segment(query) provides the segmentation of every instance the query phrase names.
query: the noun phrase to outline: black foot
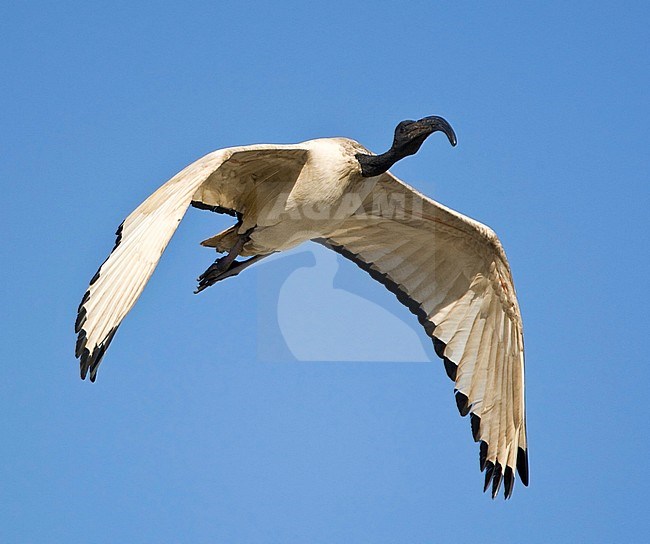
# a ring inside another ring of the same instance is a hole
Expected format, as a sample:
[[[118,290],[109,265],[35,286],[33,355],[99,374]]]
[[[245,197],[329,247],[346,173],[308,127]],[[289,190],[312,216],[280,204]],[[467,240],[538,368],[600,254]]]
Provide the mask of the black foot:
[[[268,255],[258,255],[242,261],[224,260],[228,257],[223,257],[214,262],[197,280],[199,283],[197,289],[193,292],[196,294],[217,282],[237,275],[242,271]]]
[[[229,277],[234,274],[226,275],[226,273],[237,266],[238,262],[227,259],[227,257],[223,257],[218,259],[202,274],[197,278],[198,286],[194,293],[198,293],[222,279]]]

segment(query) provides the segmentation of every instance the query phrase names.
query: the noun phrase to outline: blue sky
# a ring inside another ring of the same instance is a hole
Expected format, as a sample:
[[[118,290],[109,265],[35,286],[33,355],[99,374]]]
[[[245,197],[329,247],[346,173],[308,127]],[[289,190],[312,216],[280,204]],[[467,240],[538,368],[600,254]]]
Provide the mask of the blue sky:
[[[2,379],[0,383],[0,541],[9,543],[218,542],[258,543],[409,542],[642,542],[648,536],[648,402],[647,307],[650,101],[647,35],[650,13],[646,3],[535,2],[505,5],[417,2],[140,3],[18,2],[4,8],[1,23],[2,116],[0,178],[6,206],[2,218]],[[378,152],[388,147],[397,121],[435,114],[448,118],[459,136],[457,149],[436,136],[392,171],[424,192],[496,229],[510,258],[525,321],[531,487],[517,486],[510,502],[481,494],[482,478],[468,420],[458,417],[449,380],[408,310],[350,263],[330,258],[307,246],[194,296],[194,279],[215,257],[196,243],[228,225],[230,219],[192,209],[180,227],[147,289],[115,338],[95,384],[80,381],[74,356],[74,314],[88,281],[113,246],[115,228],[140,201],[181,168],[212,149],[258,142],[284,143],[325,136],[349,136]],[[351,329],[362,331],[328,362],[303,361],[320,336],[340,339]],[[382,342],[393,333],[404,347],[402,362],[381,362]],[[372,313],[374,321],[360,330],[363,313]]]

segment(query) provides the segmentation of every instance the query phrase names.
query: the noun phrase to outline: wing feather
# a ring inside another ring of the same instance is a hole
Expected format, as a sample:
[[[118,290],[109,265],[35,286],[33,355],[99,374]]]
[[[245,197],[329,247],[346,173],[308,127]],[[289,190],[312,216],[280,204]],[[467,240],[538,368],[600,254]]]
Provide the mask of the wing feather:
[[[214,152],[184,169],[150,196],[127,217],[118,230],[115,247],[93,278],[79,308],[77,324],[78,339],[76,352],[80,360],[81,377],[85,378],[89,371],[91,382],[96,379],[97,369],[107,347],[123,319],[138,298],[181,219],[198,187],[223,161],[226,155],[222,152]]]
[[[512,494],[515,469],[524,485],[529,484],[525,422],[523,348],[521,317],[509,266],[501,244],[491,229],[426,197],[388,173],[380,177],[375,188],[365,200],[359,214],[340,225],[325,238],[315,240],[340,253],[368,272],[396,295],[417,317],[433,341],[436,352],[444,361],[447,373],[455,382],[455,397],[461,416],[470,413],[473,437],[480,445],[481,468],[486,471],[485,488],[492,486],[492,496],[496,495],[503,482],[506,499]],[[389,196],[397,196],[396,201],[404,203],[402,209],[383,211],[377,202],[390,202]]]
[[[468,291],[465,297],[463,297],[463,307],[449,314],[449,318],[446,323],[447,327],[454,331],[451,337],[446,343],[445,354],[452,360],[460,362],[466,345],[469,340],[472,328],[474,323],[477,318],[477,307],[480,303],[480,299],[473,292]],[[466,390],[460,386],[460,377],[457,377],[457,384],[459,390]]]
[[[188,166],[163,185],[144,201],[125,219],[116,232],[116,242],[112,252],[93,277],[78,309],[74,332],[78,334],[75,353],[80,360],[80,372],[83,379],[90,373],[90,381],[95,381],[99,364],[119,325],[138,299],[172,236],[190,204],[227,213],[242,213],[251,203],[261,183],[270,179],[286,181],[295,180],[306,159],[307,150],[296,146],[256,145],[223,149],[209,154]]]

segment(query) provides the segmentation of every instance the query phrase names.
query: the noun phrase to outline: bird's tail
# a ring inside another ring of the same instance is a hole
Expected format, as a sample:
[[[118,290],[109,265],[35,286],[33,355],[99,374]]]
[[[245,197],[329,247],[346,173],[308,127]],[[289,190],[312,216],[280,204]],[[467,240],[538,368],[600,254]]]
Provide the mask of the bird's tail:
[[[201,242],[201,246],[215,248],[217,252],[222,253],[227,252],[234,245],[238,238],[238,232],[240,225],[239,223]]]

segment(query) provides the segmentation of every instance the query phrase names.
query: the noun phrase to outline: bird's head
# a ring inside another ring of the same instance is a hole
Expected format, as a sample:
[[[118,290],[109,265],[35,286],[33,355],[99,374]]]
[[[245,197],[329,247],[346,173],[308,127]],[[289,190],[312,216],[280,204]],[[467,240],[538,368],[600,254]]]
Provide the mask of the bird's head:
[[[428,136],[435,132],[440,131],[446,135],[451,145],[455,146],[457,142],[455,133],[450,124],[443,117],[429,116],[416,121],[406,120],[399,123],[395,129],[393,143],[390,149],[381,155],[356,154],[357,159],[360,163],[363,177],[373,177],[385,172],[397,161],[407,156],[416,154]]]
[[[400,158],[417,153],[421,146],[429,135],[438,131],[445,133],[451,145],[455,146],[457,142],[455,133],[449,123],[443,118],[436,116],[429,116],[417,121],[407,120],[400,122],[397,126],[395,130],[393,143],[391,148],[400,155]]]

